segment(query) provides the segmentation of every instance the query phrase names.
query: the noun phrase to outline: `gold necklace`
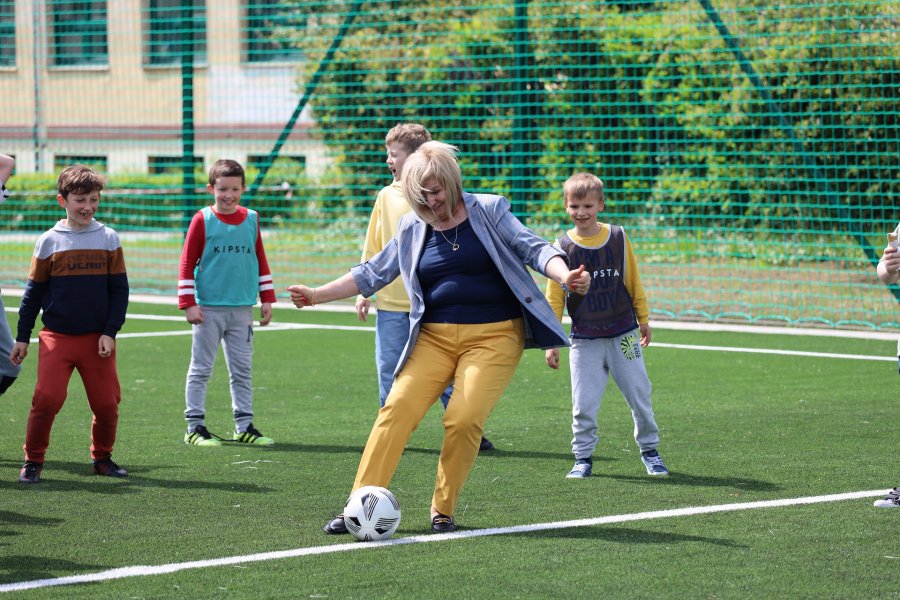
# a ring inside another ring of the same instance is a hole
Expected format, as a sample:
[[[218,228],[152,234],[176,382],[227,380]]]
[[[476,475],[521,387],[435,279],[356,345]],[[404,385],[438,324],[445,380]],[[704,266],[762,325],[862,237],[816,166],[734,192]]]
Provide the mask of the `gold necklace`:
[[[455,233],[453,242],[450,241],[443,232],[443,230],[437,230],[445,240],[451,247],[454,252],[458,251],[460,247],[457,242],[458,236],[458,229],[459,223],[454,228]]]

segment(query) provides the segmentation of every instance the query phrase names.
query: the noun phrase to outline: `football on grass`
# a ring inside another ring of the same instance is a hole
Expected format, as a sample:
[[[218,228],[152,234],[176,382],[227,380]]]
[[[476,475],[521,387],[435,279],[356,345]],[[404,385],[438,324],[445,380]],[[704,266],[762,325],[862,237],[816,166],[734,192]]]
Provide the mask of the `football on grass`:
[[[364,486],[353,492],[348,500],[343,512],[344,516],[344,521],[349,532],[360,541],[375,541],[388,539],[397,529],[400,523],[401,513],[399,504],[395,496],[388,490],[382,487],[372,486]]]

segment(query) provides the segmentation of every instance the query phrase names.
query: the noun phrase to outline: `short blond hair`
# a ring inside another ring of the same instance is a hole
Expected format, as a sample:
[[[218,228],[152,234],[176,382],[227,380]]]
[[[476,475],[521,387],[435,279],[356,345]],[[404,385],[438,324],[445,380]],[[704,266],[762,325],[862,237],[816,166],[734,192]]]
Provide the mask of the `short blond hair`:
[[[604,201],[604,183],[600,178],[593,174],[586,172],[581,172],[573,175],[564,183],[563,190],[564,204],[569,198],[578,199],[582,199],[588,195],[596,193],[600,201]]]
[[[425,143],[432,140],[431,134],[423,125],[416,123],[400,123],[391,128],[386,135],[385,142],[386,146],[396,143],[402,144],[408,153],[412,153]]]
[[[434,178],[440,182],[446,192],[449,215],[455,215],[462,200],[462,189],[461,170],[457,160],[458,148],[440,141],[428,141],[406,159],[401,179],[407,201],[418,216],[427,222],[431,222],[433,216],[424,196],[425,189],[423,185],[426,180]]]
[[[104,179],[93,169],[84,164],[76,163],[65,168],[58,177],[57,184],[58,192],[61,197],[65,199],[70,193],[85,194],[102,190],[104,186]]]

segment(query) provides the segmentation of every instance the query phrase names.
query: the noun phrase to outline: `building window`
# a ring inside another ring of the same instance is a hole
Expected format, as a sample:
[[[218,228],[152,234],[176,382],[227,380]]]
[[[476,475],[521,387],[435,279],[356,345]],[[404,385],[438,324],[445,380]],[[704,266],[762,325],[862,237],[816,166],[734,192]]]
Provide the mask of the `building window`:
[[[301,58],[301,53],[294,43],[306,29],[306,14],[302,8],[302,2],[295,0],[246,0],[246,18],[243,30],[246,52],[246,61],[253,63],[296,61]]]
[[[83,1],[49,0],[50,16],[51,63],[56,66],[85,65],[108,65],[107,18],[107,3],[103,1]]]
[[[148,174],[181,174],[183,171],[183,156],[150,156],[148,159]],[[193,156],[193,171],[202,170],[203,160],[201,156]]]
[[[73,164],[79,163],[88,166],[101,173],[106,172],[108,167],[108,161],[106,156],[98,155],[56,155],[54,158],[54,167],[55,171],[60,171]]]
[[[205,62],[207,50],[206,33],[206,12],[204,0],[146,0],[144,21],[147,25],[145,63],[153,65],[176,65],[181,63],[182,56],[189,52],[193,52],[195,64]],[[189,39],[191,46],[186,43]]]
[[[15,9],[14,0],[0,0],[0,67],[4,67],[15,66],[16,60],[15,31]]]
[[[273,163],[267,171],[266,180],[270,182],[277,180],[279,184],[282,181],[295,182],[306,175],[306,157],[301,155],[281,155],[276,157]],[[269,160],[269,155],[247,155],[247,165],[249,169],[259,170],[265,162]]]

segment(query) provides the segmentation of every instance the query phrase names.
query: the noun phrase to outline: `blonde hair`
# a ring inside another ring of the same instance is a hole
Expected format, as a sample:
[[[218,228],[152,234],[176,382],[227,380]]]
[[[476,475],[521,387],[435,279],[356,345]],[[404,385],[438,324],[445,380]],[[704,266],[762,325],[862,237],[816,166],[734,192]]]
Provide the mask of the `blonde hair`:
[[[87,194],[91,192],[103,190],[104,184],[104,179],[93,169],[83,164],[77,163],[65,168],[58,177],[57,186],[59,195],[66,199],[70,193],[83,194]]]
[[[432,140],[431,134],[423,125],[416,123],[402,123],[396,125],[389,130],[385,138],[385,145],[388,146],[395,143],[402,144],[408,153],[412,153],[425,143]]]
[[[430,178],[436,178],[446,192],[446,202],[450,216],[455,214],[462,200],[462,187],[461,170],[457,160],[458,148],[440,141],[430,141],[423,144],[407,158],[403,168],[402,181],[406,198],[412,209],[419,217],[428,222],[433,221],[433,214],[425,199],[423,183]]]
[[[563,190],[564,204],[570,198],[581,199],[590,194],[596,193],[600,201],[604,202],[604,185],[602,180],[597,176],[587,172],[581,172],[573,175],[564,183]]]

